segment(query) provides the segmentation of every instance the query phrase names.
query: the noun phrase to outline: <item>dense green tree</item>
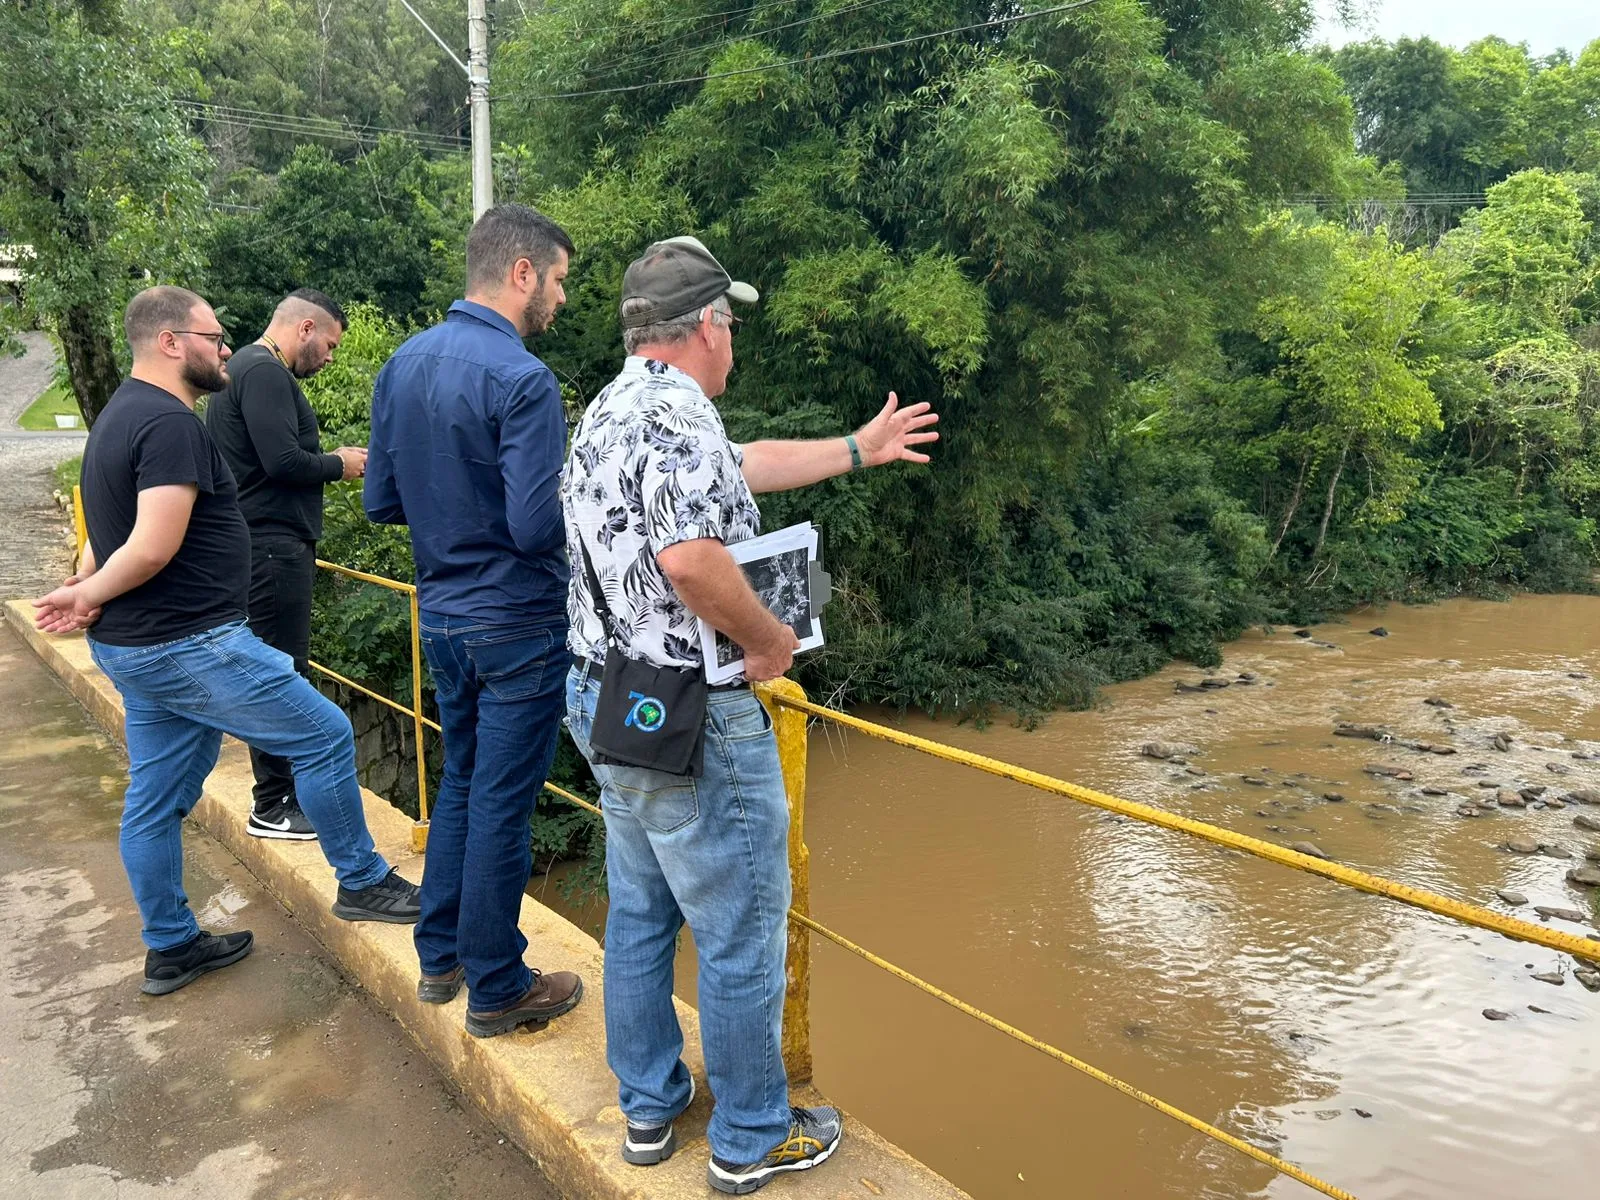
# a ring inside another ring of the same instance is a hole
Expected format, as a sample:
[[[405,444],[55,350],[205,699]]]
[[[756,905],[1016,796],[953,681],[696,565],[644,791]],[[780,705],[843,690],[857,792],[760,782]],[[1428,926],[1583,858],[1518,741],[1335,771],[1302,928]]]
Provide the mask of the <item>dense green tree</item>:
[[[235,338],[252,338],[262,330],[278,298],[297,287],[314,286],[344,303],[368,301],[398,321],[420,321],[459,294],[462,245],[471,219],[463,159],[430,157],[402,139],[387,135],[371,151],[341,162],[323,145],[302,145],[282,171],[263,186],[258,211],[219,216],[206,249],[210,262],[208,293]]]
[[[28,307],[53,327],[64,353],[73,389],[87,424],[92,424],[118,384],[118,316],[130,292],[151,282],[192,283],[200,265],[198,250],[204,235],[203,159],[171,104],[162,80],[173,65],[165,45],[125,22],[116,0],[0,0],[0,226],[10,241],[32,245],[36,257],[28,262]]]

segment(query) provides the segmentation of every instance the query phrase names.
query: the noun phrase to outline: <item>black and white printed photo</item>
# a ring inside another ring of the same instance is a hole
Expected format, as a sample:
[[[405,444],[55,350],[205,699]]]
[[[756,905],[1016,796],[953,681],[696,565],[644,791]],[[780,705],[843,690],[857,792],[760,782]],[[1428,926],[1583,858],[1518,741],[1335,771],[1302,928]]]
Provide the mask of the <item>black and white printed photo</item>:
[[[791,628],[802,642],[812,634],[808,551],[802,547],[740,564],[753,589],[772,613]],[[719,632],[716,636],[717,665],[723,668],[743,658],[743,649]]]

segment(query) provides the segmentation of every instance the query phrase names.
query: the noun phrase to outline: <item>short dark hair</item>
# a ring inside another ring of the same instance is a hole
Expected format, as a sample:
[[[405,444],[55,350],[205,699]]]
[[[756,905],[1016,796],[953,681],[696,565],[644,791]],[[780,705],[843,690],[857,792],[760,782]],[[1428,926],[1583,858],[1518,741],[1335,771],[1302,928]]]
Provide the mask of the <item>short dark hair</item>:
[[[496,288],[503,283],[518,259],[528,259],[541,281],[558,257],[558,248],[569,256],[574,253],[574,246],[568,234],[554,221],[531,207],[516,203],[503,203],[490,208],[475,222],[468,236],[466,250],[466,283],[468,291],[484,291]]]
[[[337,322],[342,332],[348,330],[348,319],[342,307],[328,295],[314,288],[298,288],[287,295],[284,300],[297,300],[316,306]]]
[[[130,347],[136,349],[152,341],[161,331],[187,328],[194,307],[206,304],[201,296],[190,290],[174,286],[158,285],[146,289],[136,294],[127,305],[124,316],[124,331]]]

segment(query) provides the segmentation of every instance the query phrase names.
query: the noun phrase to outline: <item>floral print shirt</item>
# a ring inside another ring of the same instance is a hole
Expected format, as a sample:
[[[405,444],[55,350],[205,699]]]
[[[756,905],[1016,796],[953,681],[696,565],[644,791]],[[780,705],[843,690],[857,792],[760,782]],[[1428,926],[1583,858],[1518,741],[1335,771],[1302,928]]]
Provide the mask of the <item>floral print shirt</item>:
[[[662,549],[686,541],[712,537],[730,545],[759,534],[760,514],[741,470],[742,451],[728,440],[720,414],[693,378],[664,362],[629,356],[620,374],[588,407],[573,437],[560,488],[572,576],[568,594],[569,648],[580,657],[604,660],[606,641],[592,598],[580,547],[586,548],[603,591],[621,649],[630,657],[663,666],[698,667],[702,662],[697,620],[679,598],[655,560]]]

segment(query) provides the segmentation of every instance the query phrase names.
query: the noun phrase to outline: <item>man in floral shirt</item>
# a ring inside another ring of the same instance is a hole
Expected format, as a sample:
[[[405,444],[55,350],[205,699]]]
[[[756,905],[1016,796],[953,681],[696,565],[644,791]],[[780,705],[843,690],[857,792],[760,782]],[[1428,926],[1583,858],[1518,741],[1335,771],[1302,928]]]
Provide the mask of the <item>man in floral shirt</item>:
[[[760,519],[752,493],[802,486],[862,467],[929,459],[910,447],[936,440],[927,403],[900,409],[894,393],[876,418],[852,436],[806,442],[730,443],[713,400],[727,385],[736,322],[728,301],[755,303],[756,289],[734,281],[699,240],[682,236],[653,244],[625,272],[621,315],[627,359],[620,375],[590,404],[573,439],[561,487],[571,570],[569,646],[578,660],[568,677],[568,726],[602,786],[609,895],[604,986],[609,1058],[629,1125],[622,1156],[638,1166],[659,1163],[676,1149],[672,1123],[694,1097],[672,999],[674,939],[687,921],[699,954],[699,994],[703,1052],[715,1106],[708,1128],[710,1185],[725,1193],[751,1193],[779,1173],[813,1167],[831,1155],[843,1133],[835,1109],[790,1107],[780,1045],[788,907],[788,814],[775,740],[764,708],[743,681],[710,689],[702,775],[678,776],[643,768],[594,764],[589,742],[607,640],[590,593],[585,553],[603,590],[619,652],[660,666],[702,667],[697,617],[742,646],[747,680],[771,680],[789,669],[797,640],[763,605],[725,547],[758,534]]]

